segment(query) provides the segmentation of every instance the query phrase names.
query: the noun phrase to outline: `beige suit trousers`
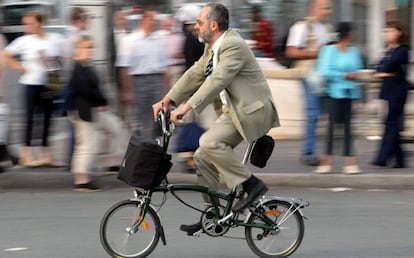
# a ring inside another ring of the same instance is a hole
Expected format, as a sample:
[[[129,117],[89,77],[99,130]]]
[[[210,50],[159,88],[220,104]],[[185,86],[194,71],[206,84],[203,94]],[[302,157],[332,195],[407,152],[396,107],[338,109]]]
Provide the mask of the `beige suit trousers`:
[[[195,153],[194,158],[197,170],[198,182],[201,185],[209,187],[214,189],[218,189],[221,178],[229,189],[240,184],[246,180],[251,176],[251,172],[241,163],[241,158],[236,155],[234,148],[242,142],[242,137],[235,127],[228,114],[229,113],[224,113],[214,123],[200,138],[200,145]]]

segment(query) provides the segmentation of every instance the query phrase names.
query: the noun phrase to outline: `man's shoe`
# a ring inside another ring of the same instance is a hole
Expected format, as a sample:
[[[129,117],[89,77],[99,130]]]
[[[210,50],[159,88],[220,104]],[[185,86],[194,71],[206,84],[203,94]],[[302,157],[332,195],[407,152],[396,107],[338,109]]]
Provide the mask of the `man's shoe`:
[[[186,232],[187,234],[187,235],[191,236],[195,233],[201,230],[202,229],[202,225],[200,221],[196,223],[191,225],[182,225],[180,226],[180,230]]]
[[[260,179],[257,184],[253,187],[249,189],[244,190],[244,192],[242,196],[236,204],[232,207],[232,211],[235,212],[239,212],[245,209],[246,208],[254,201],[262,195],[268,191],[268,188]],[[247,197],[245,196],[247,193]]]
[[[311,166],[318,166],[320,163],[320,159],[318,157],[314,156],[304,156],[301,158],[301,162],[306,165]]]
[[[89,182],[84,184],[75,184],[73,190],[79,192],[94,192],[101,191],[101,189],[92,181]]]

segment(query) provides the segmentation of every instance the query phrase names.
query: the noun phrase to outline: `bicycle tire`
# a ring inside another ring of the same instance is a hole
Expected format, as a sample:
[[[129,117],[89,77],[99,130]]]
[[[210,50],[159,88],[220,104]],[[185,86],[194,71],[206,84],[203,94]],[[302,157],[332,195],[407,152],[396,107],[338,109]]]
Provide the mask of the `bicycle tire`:
[[[159,217],[153,208],[149,207],[143,221],[135,233],[130,233],[128,229],[139,219],[139,215],[142,208],[140,202],[131,200],[125,200],[115,204],[107,211],[102,219],[100,226],[100,240],[105,250],[111,257],[136,258],[142,258],[148,256],[156,247],[159,241],[160,235],[159,228],[161,228]]]
[[[284,201],[276,200],[270,200],[263,203],[260,209],[270,218],[277,223],[278,229],[273,231],[253,226],[245,227],[245,234],[248,245],[253,252],[260,257],[265,258],[278,258],[287,257],[296,251],[301,244],[304,234],[304,221],[301,213],[297,210],[291,214],[291,216],[281,223],[279,222],[289,210],[292,204]],[[251,214],[247,221],[248,224],[265,224],[261,218],[253,214]]]

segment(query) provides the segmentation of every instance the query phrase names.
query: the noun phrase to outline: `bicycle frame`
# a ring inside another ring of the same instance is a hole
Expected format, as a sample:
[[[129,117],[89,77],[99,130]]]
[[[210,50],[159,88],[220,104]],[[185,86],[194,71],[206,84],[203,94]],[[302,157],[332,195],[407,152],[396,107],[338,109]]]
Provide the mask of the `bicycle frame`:
[[[224,226],[228,226],[233,228],[241,226],[246,227],[253,227],[271,230],[275,230],[297,211],[306,219],[301,210],[311,204],[307,201],[297,198],[289,198],[277,196],[266,196],[261,198],[255,202],[255,205],[249,207],[249,211],[244,220],[240,220],[239,217],[240,213],[233,213],[231,210],[234,200],[238,197],[239,193],[234,189],[228,193],[208,188],[200,185],[192,184],[169,184],[159,186],[141,193],[139,190],[135,189],[135,198],[131,199],[140,202],[143,207],[139,216],[139,218],[131,228],[131,232],[135,232],[144,220],[147,211],[151,204],[152,194],[157,192],[172,193],[175,198],[184,204],[194,209],[198,210],[186,203],[177,196],[174,192],[183,191],[197,192],[199,193],[208,195],[212,201],[211,205],[214,209],[215,213],[214,214],[217,223]],[[278,225],[264,214],[256,211],[264,202],[274,200],[283,201],[290,204],[289,211],[279,221]],[[259,216],[265,223],[260,225],[258,224],[250,224],[246,222],[251,215]],[[224,213],[220,218],[219,209],[220,203],[216,201],[216,198],[226,201]],[[166,244],[164,232],[162,228],[159,229],[163,243]],[[205,211],[199,210],[200,212],[204,212]]]

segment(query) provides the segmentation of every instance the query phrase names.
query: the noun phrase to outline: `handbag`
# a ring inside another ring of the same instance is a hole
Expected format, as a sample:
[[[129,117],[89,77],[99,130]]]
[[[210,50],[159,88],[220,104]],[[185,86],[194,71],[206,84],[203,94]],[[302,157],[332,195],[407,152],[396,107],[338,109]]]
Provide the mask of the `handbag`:
[[[156,140],[152,139],[146,139],[141,136],[132,136],[130,139],[127,150],[122,162],[117,178],[122,181],[133,187],[140,187],[146,189],[150,189],[159,185],[165,178],[172,166],[171,159],[171,155],[166,153]]]
[[[305,80],[310,87],[312,92],[317,95],[322,96],[326,94],[327,80],[324,76],[323,77],[319,71],[318,71],[316,67],[313,67],[307,74],[307,75],[304,80]]]
[[[45,99],[54,99],[59,96],[60,96],[63,88],[63,84],[61,82],[61,71],[59,70],[56,70],[52,71],[47,71],[47,82],[42,92],[42,97]]]
[[[186,123],[179,126],[179,130],[177,139],[176,152],[191,152],[196,150],[199,146],[199,139],[201,136],[205,131],[197,122],[188,122],[190,123]]]
[[[44,65],[46,69],[47,77],[47,81],[45,85],[44,89],[42,93],[42,97],[45,99],[54,99],[62,94],[61,93],[63,86],[61,79],[61,74],[62,72],[60,63],[58,58],[56,57],[49,57],[44,59]]]
[[[267,135],[264,135],[257,140],[254,146],[251,154],[250,159],[251,164],[260,168],[262,168],[266,166],[266,164],[272,153],[275,145],[273,138]]]

